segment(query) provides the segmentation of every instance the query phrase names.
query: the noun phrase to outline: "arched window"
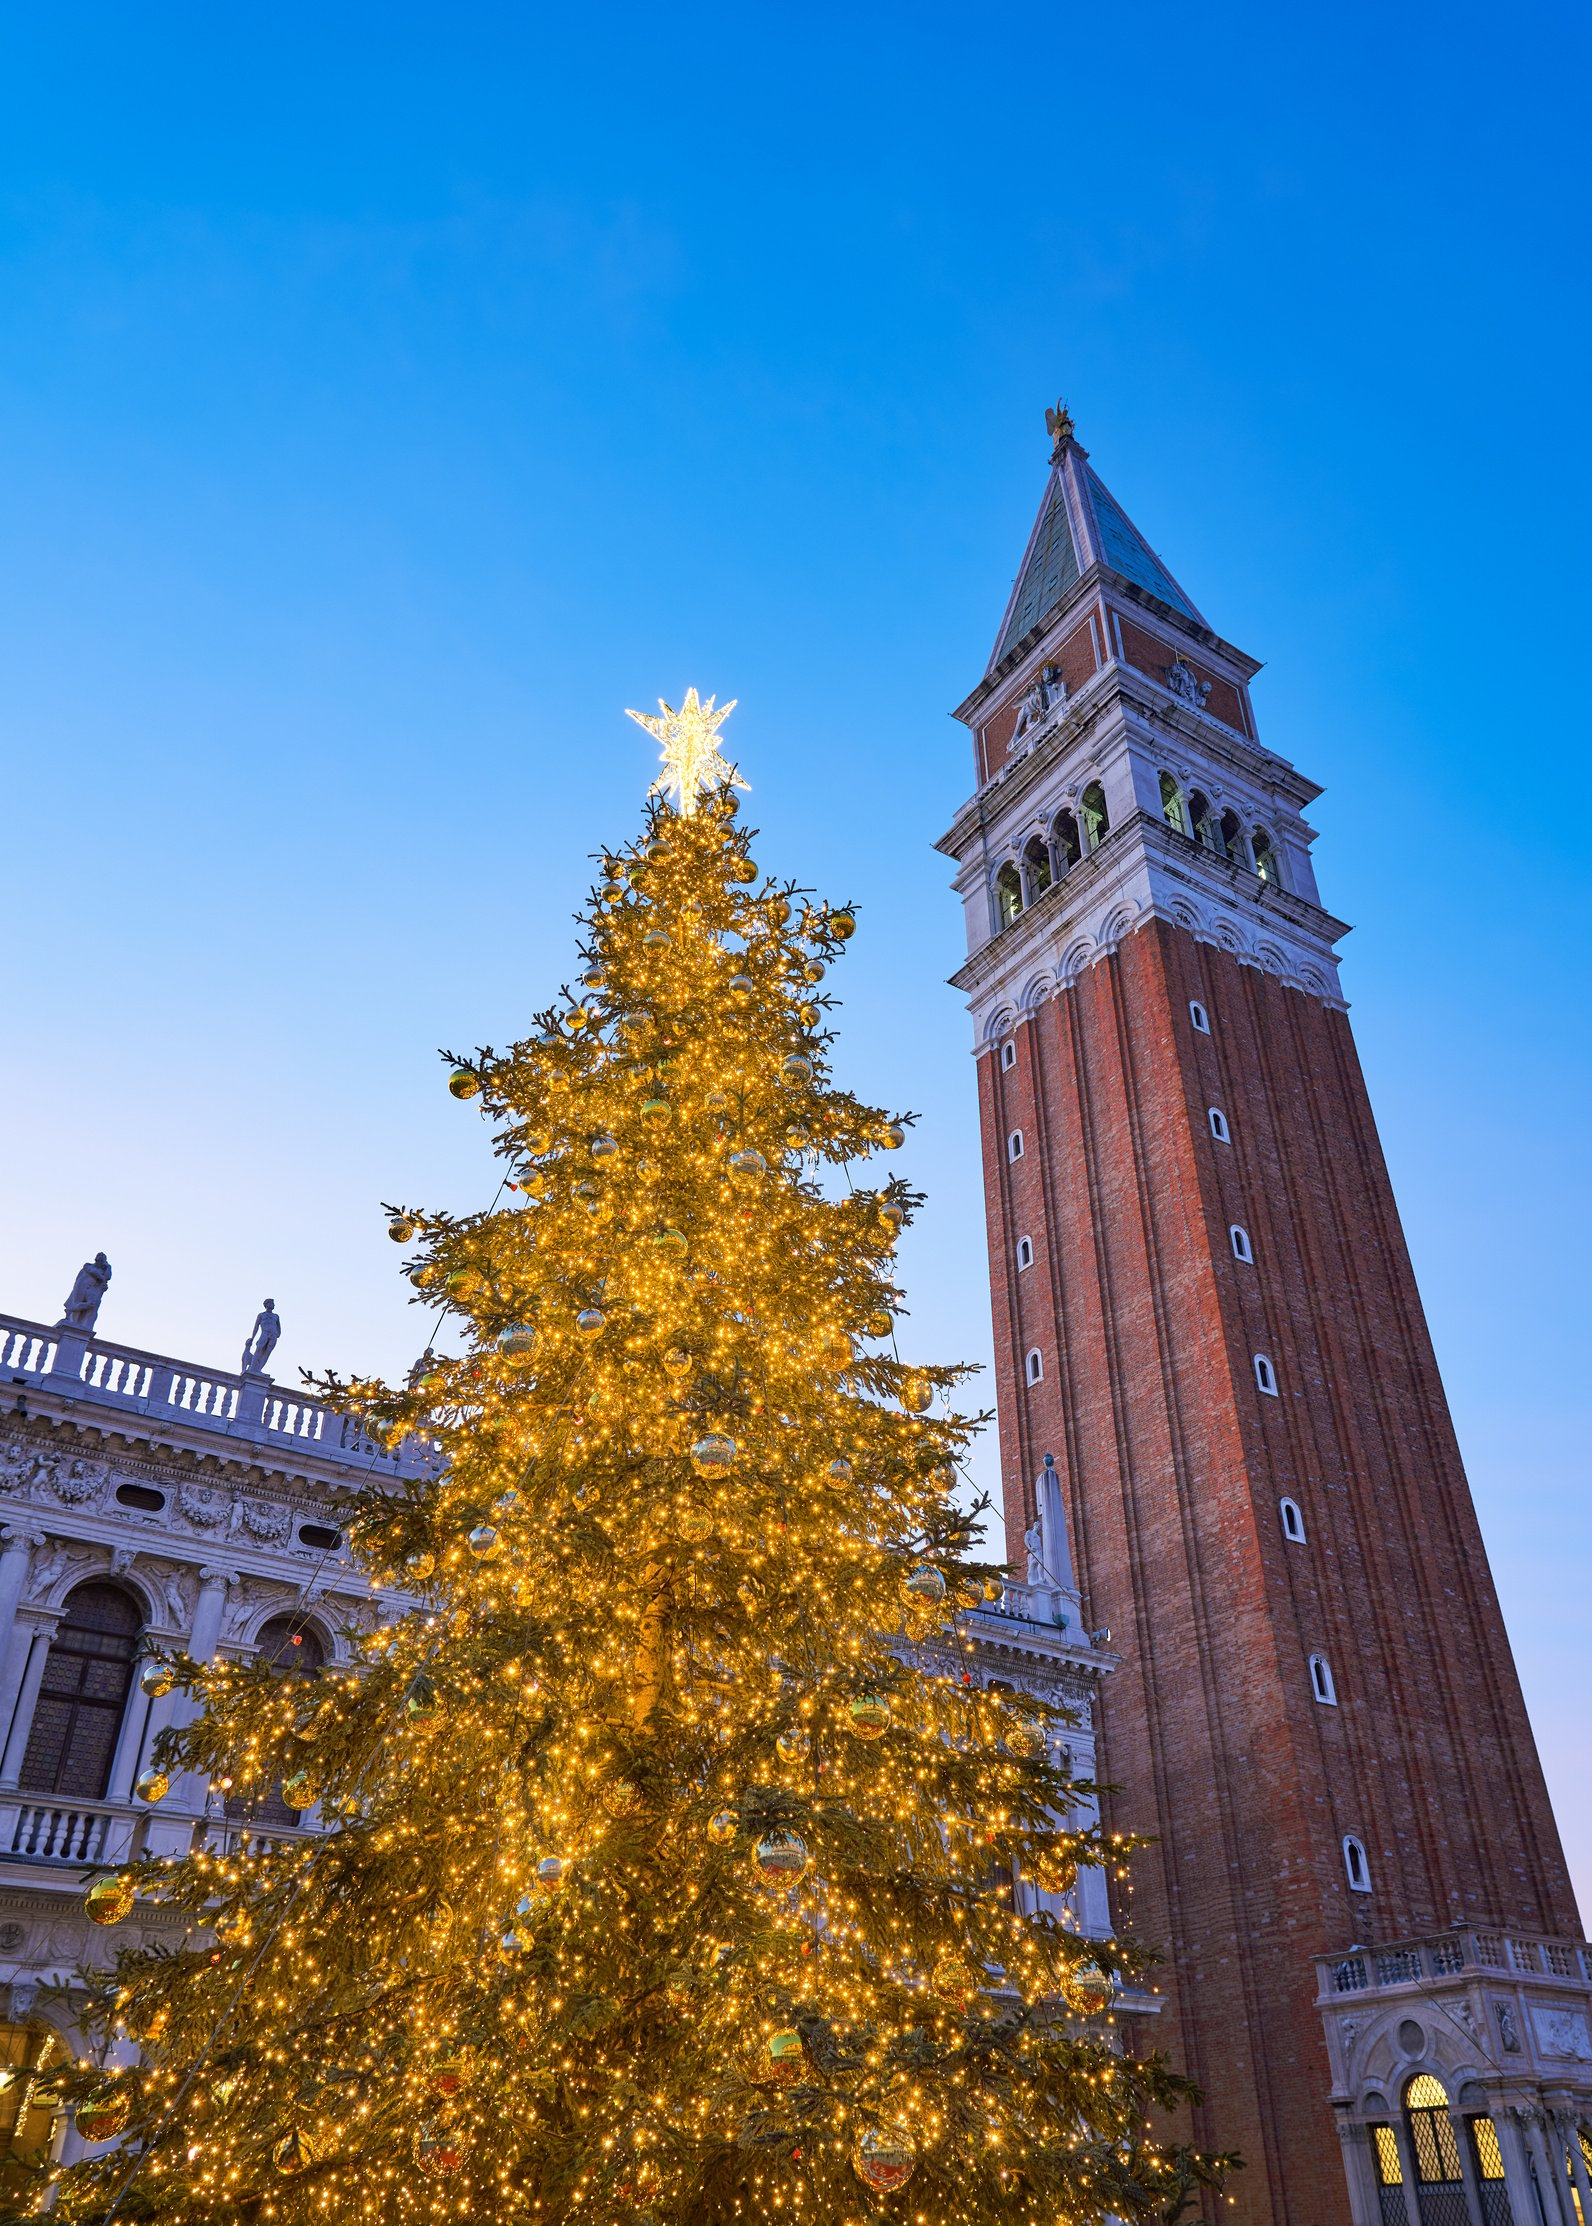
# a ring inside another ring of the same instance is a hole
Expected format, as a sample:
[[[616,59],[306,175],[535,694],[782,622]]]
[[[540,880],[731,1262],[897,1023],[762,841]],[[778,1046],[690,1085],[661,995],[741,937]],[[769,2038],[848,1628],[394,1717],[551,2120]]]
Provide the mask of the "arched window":
[[[1020,914],[1023,904],[1021,879],[1016,864],[1008,862],[999,869],[995,878],[996,903],[999,925],[1003,928],[1013,923]]]
[[[1256,1353],[1254,1357],[1254,1367],[1257,1384],[1262,1393],[1275,1397],[1279,1396],[1277,1378],[1274,1365],[1269,1356],[1263,1353]]]
[[[1023,872],[1026,883],[1027,902],[1032,903],[1048,889],[1053,879],[1049,847],[1041,836],[1035,835],[1026,845],[1023,856]]]
[[[293,1614],[284,1614],[270,1619],[262,1628],[256,1641],[256,1658],[278,1676],[296,1676],[310,1681],[318,1677],[325,1663],[325,1651],[320,1638]],[[247,1801],[227,1803],[229,1816],[244,1816],[256,1828],[277,1829],[297,1826],[303,1821],[301,1812],[290,1808],[282,1799],[280,1783],[266,1794]]]
[[[1233,1256],[1236,1260],[1248,1264],[1253,1264],[1253,1254],[1251,1242],[1247,1230],[1241,1225],[1230,1225],[1230,1239]]]
[[[1226,1116],[1220,1108],[1212,1107],[1208,1109],[1210,1133],[1214,1139],[1225,1143],[1230,1142],[1230,1134]]]
[[[1330,1668],[1323,1655],[1314,1654],[1309,1657],[1309,1670],[1314,1696],[1319,1703],[1335,1706],[1337,1698]]]
[[[1242,859],[1242,831],[1238,816],[1229,808],[1220,815],[1219,832],[1223,854],[1229,858]]]
[[[1504,2183],[1505,2175],[1498,2134],[1491,2115],[1483,2111],[1467,2115],[1465,2122],[1477,2175],[1484,2226],[1512,2226],[1512,2216]],[[1584,2128],[1579,2138],[1588,2169],[1592,2172],[1592,2148]],[[1484,2092],[1461,2091],[1461,2107],[1469,2100],[1485,2100]]]
[[[1191,1022],[1196,1032],[1211,1034],[1208,1012],[1204,1005],[1199,1000],[1191,1000],[1189,1006]]]
[[[106,1792],[129,1689],[142,1618],[134,1601],[113,1582],[95,1581],[80,1585],[67,1600],[64,1616],[51,1642],[20,1773],[20,1786],[27,1791],[102,1800]]]
[[[1345,1835],[1342,1844],[1347,1880],[1350,1890],[1357,1892],[1370,1893],[1371,1887],[1368,1861],[1363,1844],[1354,1835]]]
[[[1044,1371],[1042,1353],[1037,1347],[1027,1353],[1025,1366],[1026,1378],[1029,1385],[1036,1385],[1042,1380]]]
[[[1278,888],[1283,886],[1276,849],[1271,837],[1264,827],[1257,825],[1251,831],[1251,845],[1256,871],[1263,883]]]
[[[1163,814],[1168,825],[1176,832],[1187,835],[1188,829],[1182,794],[1176,781],[1169,773],[1162,771],[1158,777]]]
[[[1015,1162],[1023,1156],[1024,1152],[1023,1132],[1019,1129],[1015,1129],[1008,1136],[1008,1158],[1010,1162]]]
[[[1080,808],[1087,850],[1093,852],[1109,833],[1109,817],[1104,793],[1100,783],[1096,781],[1087,785],[1080,798]]]
[[[1034,1257],[1032,1241],[1026,1234],[1018,1239],[1016,1247],[1016,1264],[1020,1272],[1032,1267]]]
[[[1057,877],[1064,876],[1069,869],[1078,863],[1082,855],[1082,843],[1077,819],[1070,810],[1064,809],[1057,814],[1052,829],[1052,850]]]
[[[1404,2093],[1404,2107],[1419,2188],[1421,2215],[1434,2226],[1447,2226],[1451,2208],[1455,2226],[1461,2226],[1467,2215],[1458,2142],[1448,2106],[1448,2094],[1440,2081],[1429,2073],[1420,2073],[1408,2081]],[[1455,2197],[1453,2207],[1438,2200],[1445,2190]]]
[[[1015,1040],[1009,1037],[1001,1044],[1000,1063],[1002,1071],[1010,1070],[1016,1065],[1017,1052]]]
[[[1222,857],[1226,856],[1221,826],[1208,798],[1200,790],[1193,790],[1189,798],[1189,812],[1192,834],[1201,846]]]
[[[1297,1503],[1290,1497],[1283,1497],[1278,1504],[1284,1536],[1292,1542],[1305,1543],[1306,1533],[1302,1512]]]
[[[1381,2215],[1385,2226],[1407,2226],[1408,2212],[1404,2198],[1403,2175],[1396,2134],[1391,2124],[1379,2123],[1368,2127],[1378,2188]],[[1378,2098],[1380,2107],[1387,2106]]]

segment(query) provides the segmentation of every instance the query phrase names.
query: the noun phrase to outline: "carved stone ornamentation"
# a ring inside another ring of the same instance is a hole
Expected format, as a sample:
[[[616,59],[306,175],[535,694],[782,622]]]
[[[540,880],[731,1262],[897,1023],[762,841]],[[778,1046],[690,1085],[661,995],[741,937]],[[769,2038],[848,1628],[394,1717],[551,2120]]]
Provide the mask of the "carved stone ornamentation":
[[[245,1500],[241,1504],[241,1525],[256,1539],[264,1543],[278,1543],[287,1536],[290,1526],[290,1517],[287,1509],[275,1503]]]
[[[105,1558],[99,1549],[82,1545],[70,1545],[60,1540],[51,1540],[39,1555],[32,1566],[26,1598],[31,1605],[45,1603],[58,1586],[92,1569],[104,1569]]]
[[[202,1529],[214,1529],[226,1522],[230,1509],[230,1498],[207,1487],[184,1483],[178,1486],[177,1501],[179,1512],[188,1522]]]
[[[1512,2005],[1506,2001],[1495,1999],[1493,2006],[1498,2026],[1501,2045],[1506,2053],[1522,2053],[1521,2044]]]
[[[1212,683],[1200,679],[1194,668],[1179,656],[1174,656],[1166,671],[1166,683],[1170,691],[1183,702],[1197,709],[1202,709],[1211,691]]]
[[[0,1448],[0,1493],[12,1493],[22,1491],[34,1481],[40,1465],[40,1457],[32,1448],[17,1444],[8,1444]]]
[[[38,1480],[63,1504],[72,1506],[83,1505],[102,1489],[108,1472],[105,1465],[76,1457],[48,1456],[40,1462]]]

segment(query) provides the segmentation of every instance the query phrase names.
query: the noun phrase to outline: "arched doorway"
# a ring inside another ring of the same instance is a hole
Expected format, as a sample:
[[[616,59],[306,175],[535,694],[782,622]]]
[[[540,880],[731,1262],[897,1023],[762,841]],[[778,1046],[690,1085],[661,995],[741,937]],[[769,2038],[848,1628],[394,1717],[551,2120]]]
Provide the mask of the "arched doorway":
[[[74,1590],[50,1645],[18,1781],[24,1791],[97,1800],[105,1797],[128,1694],[142,1617],[136,1604],[118,1585],[94,1580]]]

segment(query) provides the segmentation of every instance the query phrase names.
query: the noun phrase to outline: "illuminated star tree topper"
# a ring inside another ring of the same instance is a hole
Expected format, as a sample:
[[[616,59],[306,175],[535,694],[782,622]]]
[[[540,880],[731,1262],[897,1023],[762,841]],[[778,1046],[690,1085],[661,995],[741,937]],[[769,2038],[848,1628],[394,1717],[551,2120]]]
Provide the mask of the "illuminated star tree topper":
[[[702,704],[695,687],[690,687],[678,713],[660,697],[658,717],[628,709],[627,714],[661,742],[664,770],[649,792],[671,795],[680,814],[693,816],[698,798],[726,782],[743,790],[750,787],[721,755],[717,740],[718,730],[735,706],[736,698],[716,710],[713,696]]]

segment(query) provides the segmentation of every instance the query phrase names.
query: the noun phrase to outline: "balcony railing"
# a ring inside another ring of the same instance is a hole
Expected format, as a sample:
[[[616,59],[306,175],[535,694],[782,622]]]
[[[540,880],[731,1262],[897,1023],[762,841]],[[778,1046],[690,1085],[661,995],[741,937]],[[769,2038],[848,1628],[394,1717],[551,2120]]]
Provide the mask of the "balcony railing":
[[[1351,1995],[1449,1977],[1468,1970],[1592,1984],[1592,1949],[1583,1943],[1510,1933],[1457,1931],[1434,1938],[1384,1948],[1358,1949],[1340,1957],[1318,1959],[1325,1995]]]
[[[134,1850],[134,1839],[144,1813],[125,1805],[82,1799],[19,1794],[0,1802],[0,1860],[69,1867],[126,1861]]]
[[[284,1391],[263,1377],[200,1369],[170,1358],[0,1314],[0,1378],[28,1377],[90,1395],[92,1399],[156,1418],[201,1420],[229,1435],[289,1440],[339,1462],[356,1463],[377,1473],[408,1475],[424,1469],[429,1457],[424,1443],[409,1438],[394,1452],[383,1451],[364,1436],[356,1419],[302,1394]]]

